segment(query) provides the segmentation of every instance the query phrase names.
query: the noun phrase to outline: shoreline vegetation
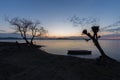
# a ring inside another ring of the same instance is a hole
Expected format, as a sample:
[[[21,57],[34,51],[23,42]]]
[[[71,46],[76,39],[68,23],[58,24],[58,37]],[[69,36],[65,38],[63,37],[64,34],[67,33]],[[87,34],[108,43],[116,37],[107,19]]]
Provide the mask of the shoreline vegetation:
[[[28,45],[25,43],[6,42],[0,42],[0,80],[119,80],[120,76],[120,62],[119,62],[115,60],[111,60],[111,59],[101,63],[100,61],[99,63],[99,58],[93,59],[88,59],[80,58],[69,56],[57,55],[51,54],[40,49],[37,48],[42,46],[37,46],[33,45],[33,46]]]

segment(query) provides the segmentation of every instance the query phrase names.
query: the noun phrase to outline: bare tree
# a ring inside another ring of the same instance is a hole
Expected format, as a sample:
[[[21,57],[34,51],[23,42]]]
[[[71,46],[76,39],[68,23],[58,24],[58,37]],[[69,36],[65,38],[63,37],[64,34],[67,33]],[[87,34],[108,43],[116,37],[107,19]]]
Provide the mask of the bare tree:
[[[106,55],[104,51],[100,45],[98,40],[101,36],[98,35],[98,33],[100,30],[99,31],[99,26],[93,26],[91,27],[93,34],[93,35],[86,30],[88,29],[84,29],[82,33],[88,36],[90,38],[85,40],[88,40],[86,41],[92,40],[94,44],[97,48],[101,54],[101,55],[98,59],[98,61],[104,63],[105,61],[105,63],[110,61],[109,60],[113,61],[117,61],[113,59]]]
[[[88,25],[93,26],[91,28],[92,32],[88,32],[88,31],[89,30],[85,29],[81,32],[86,35],[89,39],[84,39],[87,41],[92,40],[94,44],[97,48],[101,54],[100,60],[104,61],[106,58],[109,59],[107,58],[112,59],[108,57],[105,53],[100,45],[98,40],[100,37],[98,34],[98,33],[100,30],[99,31],[99,26],[96,25],[96,21],[98,20],[92,19],[94,20],[90,19],[86,19],[88,18],[83,19],[79,19],[79,17],[73,17],[71,20],[71,22],[75,23],[73,24],[82,25],[80,26]],[[77,19],[76,20],[76,18],[77,18]],[[93,34],[92,35],[92,33],[93,33]]]
[[[31,40],[31,44],[33,44],[33,41],[35,37],[40,37],[44,35],[48,32],[45,28],[44,30],[44,27],[37,28],[39,27],[37,26],[41,23],[37,22],[33,24],[28,28],[31,30],[31,36],[32,36]]]
[[[88,36],[89,38],[91,38],[86,41],[92,40],[94,44],[98,49],[100,52],[102,57],[106,57],[107,56],[101,47],[98,41],[98,38],[100,38],[100,36],[98,36],[99,28],[99,26],[93,26],[91,27],[93,34],[93,35],[90,33],[86,31],[88,30],[84,29],[82,33]]]
[[[14,25],[15,32],[20,33],[22,38],[26,41],[27,44],[29,44],[29,41],[27,39],[27,33],[29,29],[29,27],[32,23],[32,22],[23,18],[24,19],[14,18],[10,20],[8,20],[11,25]]]
[[[15,27],[14,30],[15,28],[15,32],[20,33],[22,38],[25,40],[27,44],[31,44],[29,43],[33,44],[33,39],[36,37],[42,36],[42,35],[47,33],[47,31],[43,28],[45,27],[40,27],[39,25],[40,23],[38,21],[34,22],[32,20],[28,20],[23,18],[24,19],[14,18],[10,20],[7,20],[9,23]],[[27,34],[28,34],[33,37],[31,37],[31,42],[29,42],[27,38]]]

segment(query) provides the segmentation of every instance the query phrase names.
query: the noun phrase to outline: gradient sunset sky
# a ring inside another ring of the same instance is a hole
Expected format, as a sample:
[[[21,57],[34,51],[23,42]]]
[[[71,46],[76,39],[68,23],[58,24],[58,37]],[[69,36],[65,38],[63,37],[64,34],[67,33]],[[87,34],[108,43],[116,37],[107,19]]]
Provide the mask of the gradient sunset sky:
[[[13,32],[11,28],[12,28],[9,23],[5,21],[5,17],[13,18],[15,17],[31,19],[35,20],[39,20],[45,28],[47,28],[49,32],[50,37],[51,36],[75,36],[79,35],[81,31],[82,31],[80,27],[74,27],[72,23],[68,19],[75,15],[81,18],[88,17],[95,17],[100,19],[100,21],[99,23],[101,27],[104,27],[109,25],[112,24],[118,20],[120,20],[120,0],[0,0],[0,32]],[[115,29],[119,29],[120,31],[120,27],[116,27]]]

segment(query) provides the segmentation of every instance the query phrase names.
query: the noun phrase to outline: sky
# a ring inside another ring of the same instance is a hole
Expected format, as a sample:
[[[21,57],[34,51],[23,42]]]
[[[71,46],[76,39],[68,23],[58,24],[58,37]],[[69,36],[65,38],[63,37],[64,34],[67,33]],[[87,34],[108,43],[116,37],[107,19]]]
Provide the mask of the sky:
[[[88,17],[95,17],[100,19],[99,23],[100,27],[104,27],[109,25],[112,24],[118,20],[120,20],[120,0],[0,0],[0,32],[13,32],[12,27],[9,23],[5,21],[5,17],[14,18],[14,17],[25,18],[35,20],[39,20],[42,24],[48,31],[49,32],[49,36],[54,36],[58,37],[63,36],[76,36],[80,35],[82,30],[79,26],[77,27],[74,26],[69,20],[71,17],[75,15],[81,18]]]

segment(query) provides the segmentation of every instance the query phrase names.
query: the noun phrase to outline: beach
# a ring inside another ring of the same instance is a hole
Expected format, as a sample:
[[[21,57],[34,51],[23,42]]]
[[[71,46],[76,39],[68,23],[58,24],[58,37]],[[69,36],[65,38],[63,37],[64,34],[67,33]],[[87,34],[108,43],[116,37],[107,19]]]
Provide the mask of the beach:
[[[37,48],[36,46],[31,46],[24,43],[6,42],[0,42],[0,80],[119,80],[120,76],[120,63],[117,61],[109,61],[106,63],[98,63],[98,61],[95,57],[95,59],[88,59],[80,58],[69,56],[58,55],[52,54],[50,53]]]

